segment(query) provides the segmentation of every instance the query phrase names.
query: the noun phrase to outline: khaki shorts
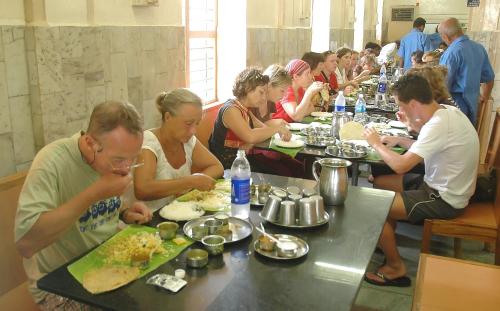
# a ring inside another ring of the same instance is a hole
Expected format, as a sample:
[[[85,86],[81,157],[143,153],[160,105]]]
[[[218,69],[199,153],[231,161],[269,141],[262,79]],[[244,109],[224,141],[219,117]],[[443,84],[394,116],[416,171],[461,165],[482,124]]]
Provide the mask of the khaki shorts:
[[[404,189],[406,190],[401,193],[408,218],[408,221],[412,223],[421,223],[425,219],[449,219],[458,217],[463,213],[464,209],[455,209],[441,198],[438,191],[429,187],[423,180],[423,176],[419,179],[419,177],[409,178],[405,176],[404,181]]]

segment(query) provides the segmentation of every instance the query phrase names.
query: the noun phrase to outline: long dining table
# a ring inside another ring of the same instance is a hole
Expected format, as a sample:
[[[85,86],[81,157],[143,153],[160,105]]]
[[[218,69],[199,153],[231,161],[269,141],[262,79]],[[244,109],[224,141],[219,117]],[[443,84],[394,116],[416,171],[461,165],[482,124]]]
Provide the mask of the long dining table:
[[[254,241],[260,235],[255,229],[249,238],[230,244],[226,244],[222,255],[210,257],[207,267],[200,269],[187,268],[185,251],[149,274],[123,287],[107,293],[93,295],[86,291],[78,281],[71,276],[67,269],[68,264],[62,266],[41,278],[37,284],[40,289],[79,301],[89,305],[108,310],[351,310],[395,195],[390,191],[350,186],[345,203],[341,206],[326,206],[326,210],[330,216],[328,223],[318,227],[302,229],[283,228],[264,221],[258,216],[262,207],[252,206],[249,220],[255,226],[262,222],[268,232],[294,235],[306,241],[310,248],[307,255],[299,259],[275,260],[262,256],[254,251]],[[175,294],[145,283],[150,276],[159,273],[174,274],[175,269],[185,269],[188,285]],[[284,188],[291,186],[317,188],[316,181],[256,173],[252,173],[253,183],[267,183]],[[154,218],[149,225],[154,226],[162,220],[156,212]],[[203,248],[198,242],[188,248]]]

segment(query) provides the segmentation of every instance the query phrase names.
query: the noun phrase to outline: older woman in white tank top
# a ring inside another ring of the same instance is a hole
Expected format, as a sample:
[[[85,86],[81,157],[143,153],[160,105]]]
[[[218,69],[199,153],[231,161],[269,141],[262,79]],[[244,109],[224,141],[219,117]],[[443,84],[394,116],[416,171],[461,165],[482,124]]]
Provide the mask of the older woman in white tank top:
[[[144,131],[144,139],[139,161],[143,161],[144,165],[136,169],[134,178],[135,194],[138,199],[146,201],[147,205],[154,211],[173,201],[174,197],[195,188],[204,191],[213,189],[215,185],[215,179],[223,176],[223,167],[214,155],[195,138],[196,128],[202,117],[202,103],[199,97],[187,89],[176,89],[172,91],[160,94],[155,102],[162,116],[162,123],[161,127]]]

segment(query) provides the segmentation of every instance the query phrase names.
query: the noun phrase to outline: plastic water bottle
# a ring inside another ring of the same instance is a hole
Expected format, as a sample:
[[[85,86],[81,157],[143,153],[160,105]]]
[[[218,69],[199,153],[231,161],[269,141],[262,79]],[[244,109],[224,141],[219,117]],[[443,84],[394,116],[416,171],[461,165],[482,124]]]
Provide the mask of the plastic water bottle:
[[[385,64],[386,63],[382,64],[380,71],[380,77],[382,77],[382,75],[386,76],[387,78],[387,74],[386,74],[387,72]]]
[[[366,122],[366,105],[365,101],[363,97],[363,94],[359,94],[358,99],[355,105],[355,112],[354,121],[365,124],[364,123]]]
[[[386,93],[387,91],[387,85],[388,81],[386,76],[385,74],[381,74],[378,84],[377,88],[377,92],[375,98],[375,103],[376,107],[382,107],[386,105],[387,103]]]
[[[346,101],[344,95],[343,96],[343,91],[339,91],[339,92],[335,101],[335,112],[345,112],[345,105]]]
[[[250,183],[251,171],[249,162],[246,158],[244,150],[238,150],[236,159],[234,161],[231,167],[231,213],[233,217],[237,217],[243,219],[249,218],[250,208]]]

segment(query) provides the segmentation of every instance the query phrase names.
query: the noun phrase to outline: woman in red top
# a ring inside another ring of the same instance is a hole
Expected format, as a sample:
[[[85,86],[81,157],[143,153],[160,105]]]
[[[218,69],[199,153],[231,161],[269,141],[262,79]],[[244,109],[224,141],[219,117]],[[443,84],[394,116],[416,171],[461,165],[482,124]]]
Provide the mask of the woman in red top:
[[[322,82],[312,82],[310,66],[305,62],[299,59],[295,59],[290,61],[285,68],[292,78],[292,86],[289,87],[285,95],[280,101],[276,103],[276,112],[273,116],[273,119],[283,119],[288,122],[300,122],[305,117],[315,110],[314,104],[312,101],[313,96],[321,91],[323,84]]]
[[[325,59],[323,69],[319,75],[315,75],[314,78],[315,81],[320,81],[329,85],[330,95],[335,95],[338,91],[338,86],[337,79],[335,73],[337,66],[337,56],[335,52],[331,51],[327,51],[323,53]]]

